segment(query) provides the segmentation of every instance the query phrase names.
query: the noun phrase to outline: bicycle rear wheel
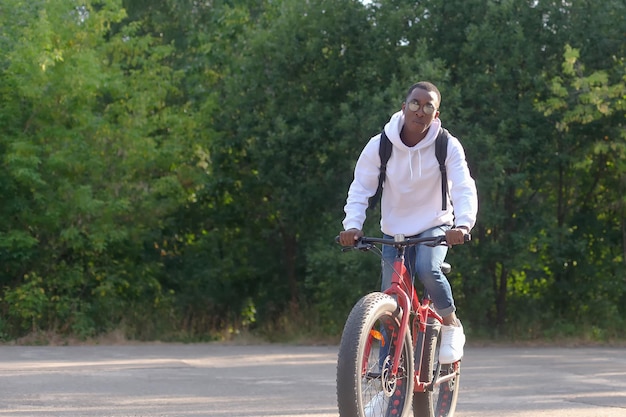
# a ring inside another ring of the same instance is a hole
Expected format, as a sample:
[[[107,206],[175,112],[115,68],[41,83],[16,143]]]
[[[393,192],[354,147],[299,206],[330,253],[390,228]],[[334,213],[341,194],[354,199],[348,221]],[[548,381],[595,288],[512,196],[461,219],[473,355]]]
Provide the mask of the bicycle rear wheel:
[[[337,369],[337,398],[340,417],[409,417],[411,410],[411,398],[413,391],[413,349],[409,328],[405,336],[397,375],[394,379],[390,374],[391,359],[398,346],[396,338],[400,324],[399,312],[396,301],[388,295],[379,292],[366,295],[354,306],[345,324],[339,349]]]
[[[434,319],[429,319],[425,333],[418,334],[417,349],[421,348],[421,338],[424,338],[424,349],[422,361],[422,366],[420,370],[420,380],[441,380],[445,381],[438,384],[430,390],[423,392],[415,392],[413,398],[413,409],[414,417],[453,417],[455,411],[458,398],[460,373],[460,360],[452,364],[440,365],[438,361],[439,349],[440,323]],[[419,360],[419,352],[416,353],[417,360]]]

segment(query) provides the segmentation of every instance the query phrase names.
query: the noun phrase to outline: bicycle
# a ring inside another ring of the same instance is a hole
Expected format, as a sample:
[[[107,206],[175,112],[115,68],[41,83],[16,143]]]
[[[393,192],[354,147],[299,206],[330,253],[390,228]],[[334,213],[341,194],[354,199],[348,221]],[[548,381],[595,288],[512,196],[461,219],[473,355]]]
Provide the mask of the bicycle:
[[[443,365],[439,363],[438,356],[440,331],[443,320],[435,311],[427,294],[420,300],[414,287],[414,282],[404,263],[405,249],[410,246],[421,244],[433,246],[446,244],[445,236],[417,238],[405,238],[402,234],[391,238],[361,237],[354,247],[344,247],[344,251],[354,249],[364,251],[376,250],[382,259],[382,251],[374,244],[393,245],[398,251],[394,261],[391,286],[383,292],[375,292],[365,295],[355,304],[345,324],[339,348],[337,371],[337,396],[340,417],[407,417],[412,409],[414,417],[452,417],[455,411],[459,393],[460,361]],[[443,273],[450,273],[451,267],[445,262],[442,267]],[[466,241],[470,241],[470,235],[465,236]]]

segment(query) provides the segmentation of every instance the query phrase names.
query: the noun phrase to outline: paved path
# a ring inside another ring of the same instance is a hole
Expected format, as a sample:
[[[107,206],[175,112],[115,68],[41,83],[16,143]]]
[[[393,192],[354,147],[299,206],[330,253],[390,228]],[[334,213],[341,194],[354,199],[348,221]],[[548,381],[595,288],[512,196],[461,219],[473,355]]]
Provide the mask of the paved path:
[[[177,345],[173,343],[118,346],[22,347],[0,345],[0,416],[82,416],[125,416],[337,417],[335,393],[335,371],[337,347],[303,347],[278,345],[232,346],[213,344]],[[462,386],[456,417],[626,417],[626,349],[594,348],[568,349],[546,348],[469,348],[463,363]]]

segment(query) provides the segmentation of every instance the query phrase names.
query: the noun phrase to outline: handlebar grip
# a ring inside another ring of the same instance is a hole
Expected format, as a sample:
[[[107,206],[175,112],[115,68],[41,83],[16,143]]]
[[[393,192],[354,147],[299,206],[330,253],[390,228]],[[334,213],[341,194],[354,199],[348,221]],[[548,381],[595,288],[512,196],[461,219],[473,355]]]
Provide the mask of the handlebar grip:
[[[334,242],[342,246],[342,250],[344,251],[352,249],[355,249],[357,245],[356,246],[356,242],[354,246],[343,246],[340,241],[340,237],[338,236],[336,236],[334,240],[336,241]],[[360,243],[360,240],[359,241]]]
[[[471,241],[472,237],[471,239],[471,233],[470,235],[469,233],[464,235],[464,242],[466,242],[466,243],[470,241]]]

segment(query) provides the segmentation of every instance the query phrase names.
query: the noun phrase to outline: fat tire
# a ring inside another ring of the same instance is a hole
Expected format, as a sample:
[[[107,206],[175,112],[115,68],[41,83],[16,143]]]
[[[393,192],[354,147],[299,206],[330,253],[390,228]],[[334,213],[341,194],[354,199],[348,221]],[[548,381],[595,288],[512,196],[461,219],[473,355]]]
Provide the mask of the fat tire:
[[[378,354],[376,349],[368,356],[371,361],[364,357],[372,334],[384,329],[391,331],[397,331],[400,325],[400,319],[396,301],[391,296],[378,292],[373,292],[360,299],[353,308],[345,324],[338,353],[337,374],[337,400],[340,417],[370,417],[371,413],[366,414],[365,409],[370,401],[374,401],[373,397],[377,395],[384,395],[382,389],[374,388],[378,383],[382,386],[385,382],[382,376],[378,380],[362,373],[364,362],[378,368]],[[407,329],[401,358],[402,368],[401,376],[393,389],[394,393],[391,397],[387,397],[386,410],[380,417],[394,416],[403,417],[409,417],[411,413],[413,386],[413,365],[414,357],[410,329]],[[394,349],[393,338],[385,336],[386,346],[391,353]]]
[[[453,417],[455,411],[458,398],[460,374],[457,374],[455,378],[451,381],[442,383],[435,391],[415,392],[413,396],[413,417]],[[420,371],[420,377],[422,380],[427,376],[429,380],[433,378],[438,362],[439,347],[440,339],[439,341],[441,326],[437,320],[430,318],[425,333],[419,333],[418,337],[416,350],[420,349],[421,345],[421,337],[425,337],[422,364]],[[442,365],[440,375],[460,371],[460,361],[455,364]],[[419,352],[415,359],[418,360]]]

